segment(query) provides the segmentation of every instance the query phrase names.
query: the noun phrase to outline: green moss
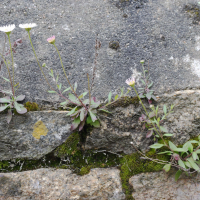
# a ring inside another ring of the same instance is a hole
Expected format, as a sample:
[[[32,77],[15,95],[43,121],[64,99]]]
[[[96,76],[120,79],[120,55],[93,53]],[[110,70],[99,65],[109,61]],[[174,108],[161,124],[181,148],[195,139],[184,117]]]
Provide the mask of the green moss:
[[[137,153],[134,153],[130,155],[118,155],[109,153],[105,151],[90,150],[84,151],[81,147],[80,142],[81,138],[79,132],[71,134],[71,136],[62,145],[57,148],[51,153],[38,160],[21,160],[17,159],[14,161],[4,161],[0,162],[0,171],[4,172],[19,171],[31,170],[44,167],[51,167],[56,168],[69,169],[76,173],[80,175],[84,175],[89,173],[91,168],[98,168],[117,167],[120,171],[120,175],[122,182],[122,186],[124,191],[126,195],[126,199],[133,199],[131,194],[132,192],[132,188],[129,184],[129,179],[134,175],[145,172],[150,172],[159,171],[163,169],[163,165],[155,163],[149,160],[140,159],[141,156]],[[157,155],[155,150],[153,149],[146,153],[148,157],[160,159],[164,160],[168,160],[170,157],[162,155]]]
[[[38,104],[34,102],[26,102],[24,105],[28,112],[31,111],[39,111],[40,110]]]
[[[129,184],[129,178],[133,176],[140,173],[151,172],[161,171],[164,165],[156,163],[150,160],[140,159],[141,156],[138,153],[134,153],[130,155],[125,155],[121,161],[121,170],[120,174],[122,182],[122,187],[125,192],[127,199],[133,199],[132,196],[133,189]],[[157,155],[156,152],[151,150],[146,155],[151,158],[156,159],[165,160],[169,160],[170,157],[169,156],[161,155]]]
[[[114,102],[110,105],[108,106],[112,108],[117,107],[125,107],[131,104],[138,105],[139,105],[139,100],[137,96],[136,97],[124,96],[126,97],[122,97],[118,99],[118,100]]]
[[[3,169],[9,166],[9,162],[7,161],[0,161],[0,169]]]
[[[187,4],[189,5],[185,5],[184,9],[186,12],[186,14],[187,12],[192,19],[193,17],[193,24],[199,24],[200,20],[200,9],[198,5],[192,4]]]

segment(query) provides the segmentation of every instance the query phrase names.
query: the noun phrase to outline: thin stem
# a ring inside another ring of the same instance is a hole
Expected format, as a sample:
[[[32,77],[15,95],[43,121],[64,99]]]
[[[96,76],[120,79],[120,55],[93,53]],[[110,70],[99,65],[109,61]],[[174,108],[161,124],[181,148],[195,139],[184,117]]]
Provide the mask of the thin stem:
[[[186,162],[186,159],[192,155],[192,153],[197,151],[200,147],[199,145],[191,154],[187,155],[184,159]]]
[[[15,95],[14,84],[15,86],[14,77],[14,61],[13,56],[12,47],[10,39],[10,34],[7,34],[9,42],[11,55],[12,59],[12,68],[13,80],[12,84],[13,88],[13,97]]]
[[[67,100],[71,103],[77,105],[79,105],[75,103],[63,96],[61,92],[59,91],[61,93],[59,93],[54,89],[52,88],[47,79],[43,71],[38,59],[36,53],[35,54],[35,49],[34,49],[30,35],[30,32],[28,31],[27,30],[29,38],[33,51],[38,64],[43,75],[47,83],[51,89],[52,90],[56,92],[60,97],[62,97]]]
[[[27,30],[29,38],[32,48],[33,51],[37,62],[39,67],[40,67],[40,69],[47,83],[51,89],[55,91],[51,86],[48,81],[43,71],[38,59],[36,53],[35,54],[35,49],[34,49],[30,35],[30,32],[28,31]]]
[[[80,99],[74,90],[74,89],[71,84],[66,74],[63,64],[61,56],[58,49],[55,44],[56,43],[53,43],[54,47],[55,47],[60,59],[61,65],[66,78],[73,92],[79,101],[82,105],[84,108],[85,106],[86,111],[87,109],[87,108]]]
[[[91,96],[90,85],[89,76],[87,72],[88,83],[88,87],[89,97],[89,108],[91,104]]]
[[[143,107],[143,109],[144,109],[146,114],[148,117],[149,119],[149,116],[145,107],[140,98],[138,93],[137,92],[135,88],[135,86],[133,86],[133,88],[140,102]]]
[[[11,86],[13,95],[14,97],[14,89],[11,76],[9,68],[9,66],[8,66],[6,61],[2,54],[0,54],[2,57],[7,68],[9,76]]]

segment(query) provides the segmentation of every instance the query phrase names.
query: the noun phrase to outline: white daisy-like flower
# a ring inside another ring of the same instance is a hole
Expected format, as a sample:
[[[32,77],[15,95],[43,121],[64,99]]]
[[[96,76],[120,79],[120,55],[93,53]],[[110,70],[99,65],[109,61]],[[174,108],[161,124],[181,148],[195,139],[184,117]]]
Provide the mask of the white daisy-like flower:
[[[28,24],[20,24],[19,27],[22,28],[27,29],[25,30],[29,31],[33,28],[37,26],[37,24],[35,23],[30,23]]]
[[[12,25],[8,25],[6,26],[0,27],[0,31],[4,32],[8,34],[11,33],[12,30],[14,30],[15,26],[13,23]]]

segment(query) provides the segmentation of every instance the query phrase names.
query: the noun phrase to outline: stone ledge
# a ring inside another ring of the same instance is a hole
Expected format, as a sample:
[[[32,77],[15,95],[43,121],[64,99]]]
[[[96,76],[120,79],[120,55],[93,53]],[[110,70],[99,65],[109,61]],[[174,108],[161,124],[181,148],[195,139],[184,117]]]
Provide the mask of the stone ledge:
[[[80,176],[72,173],[71,170],[65,169],[50,169],[40,169],[32,171],[28,171],[15,173],[0,173],[0,198],[7,200],[23,200],[27,199],[44,200],[66,199],[71,200],[80,199],[85,200],[91,199],[105,200],[103,199],[116,200],[122,200],[126,198],[122,190],[119,173],[121,172],[117,169],[113,168],[103,169],[92,169],[88,175]]]
[[[194,179],[194,177],[190,177],[182,176],[176,183],[174,177],[175,173],[155,172],[151,173],[145,173],[139,174],[134,176],[129,179],[129,183],[133,186],[134,193],[133,191],[132,196],[137,200],[142,200],[146,199],[151,200],[185,200],[192,199],[196,200],[200,199],[200,187],[199,180],[200,182],[200,177],[199,173]]]

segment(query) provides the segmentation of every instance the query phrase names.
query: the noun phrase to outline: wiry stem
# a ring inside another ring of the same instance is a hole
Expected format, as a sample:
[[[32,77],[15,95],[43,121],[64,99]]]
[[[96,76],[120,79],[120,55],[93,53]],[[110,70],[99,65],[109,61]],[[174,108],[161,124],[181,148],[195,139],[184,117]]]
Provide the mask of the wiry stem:
[[[27,30],[29,38],[32,48],[33,51],[37,62],[39,67],[40,67],[40,69],[47,83],[51,89],[51,90],[55,91],[60,97],[62,97],[67,100],[71,103],[77,105],[77,104],[66,98],[60,93],[56,92],[57,91],[56,90],[52,88],[52,87],[49,83],[47,78],[46,77],[42,68],[37,57],[35,50],[33,46],[32,41],[30,36],[30,32],[28,31]]]
[[[91,94],[90,85],[89,76],[87,72],[88,83],[88,87],[89,97],[89,108],[91,104]]]
[[[71,84],[66,74],[63,64],[61,56],[57,47],[56,47],[55,43],[53,43],[54,47],[55,47],[60,59],[61,65],[66,78],[73,92],[83,107],[85,107],[86,111],[87,109],[87,108],[83,103],[74,90],[74,89]]]
[[[7,34],[9,42],[11,55],[12,59],[12,70],[13,78],[12,82],[13,90],[13,97],[15,95],[14,84],[15,86],[14,77],[14,61],[13,56],[12,47],[10,39],[10,34],[11,33]]]
[[[14,97],[14,87],[12,81],[11,74],[10,73],[9,66],[8,66],[6,61],[2,54],[0,54],[1,55],[6,66],[8,71],[10,82],[13,95]]]

